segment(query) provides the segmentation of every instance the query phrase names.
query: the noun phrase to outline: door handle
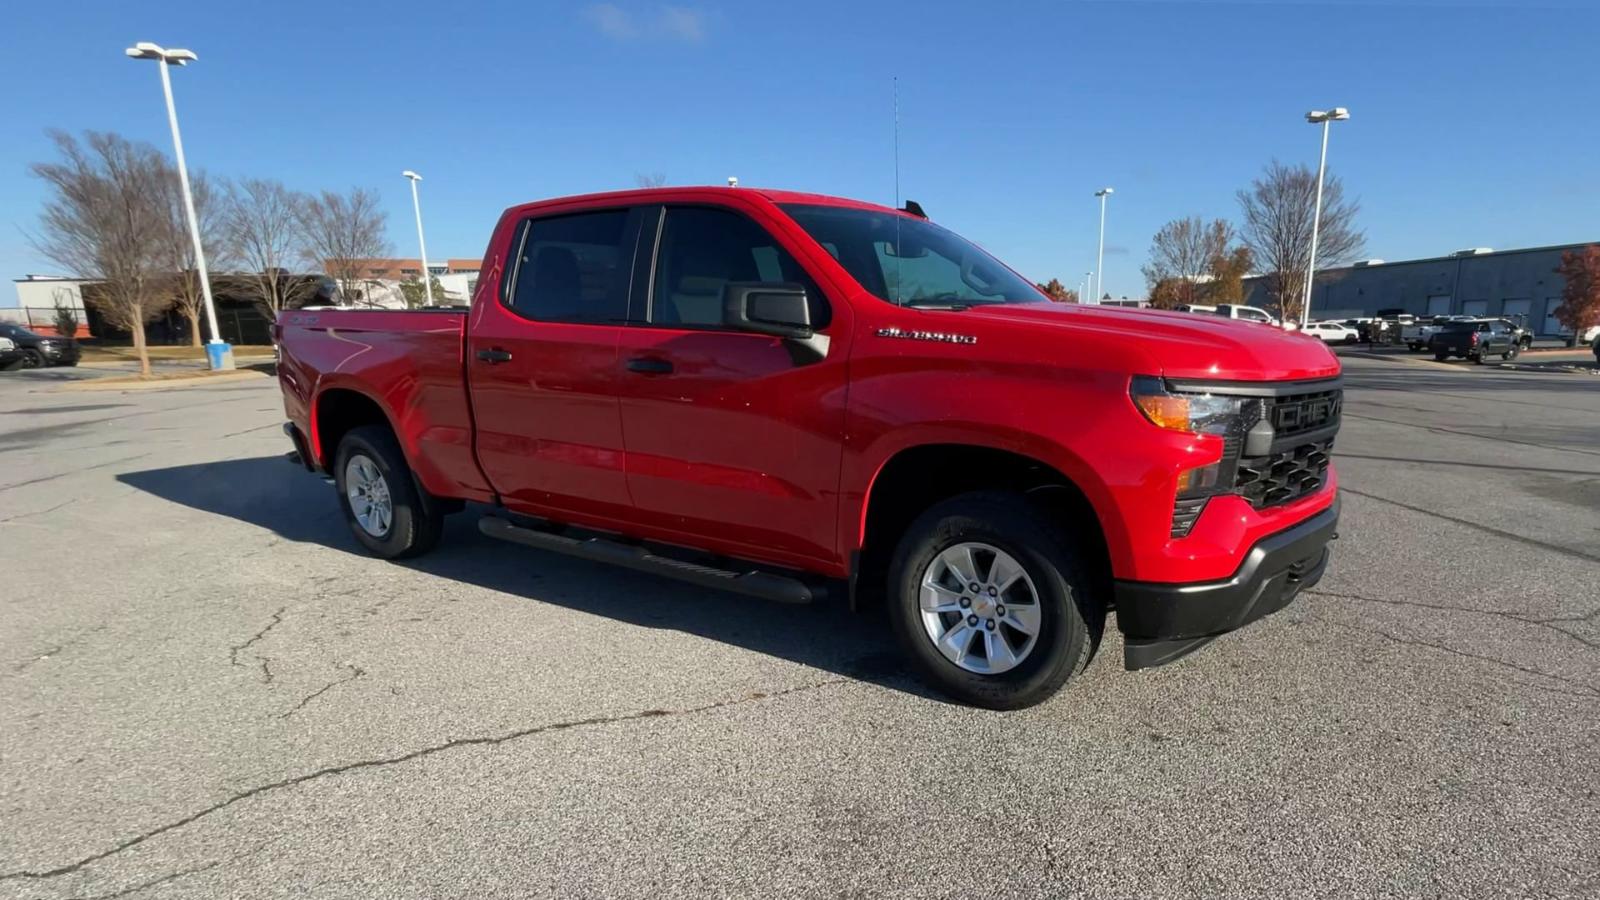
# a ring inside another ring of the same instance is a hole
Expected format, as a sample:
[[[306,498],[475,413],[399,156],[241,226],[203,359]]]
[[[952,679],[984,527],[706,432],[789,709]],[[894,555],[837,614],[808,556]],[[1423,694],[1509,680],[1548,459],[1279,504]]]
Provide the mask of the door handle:
[[[508,351],[497,348],[478,350],[475,357],[479,360],[493,364],[510,361],[513,355]]]
[[[627,360],[626,367],[629,371],[645,374],[667,374],[672,372],[674,368],[672,363],[668,360],[652,357],[638,357]]]

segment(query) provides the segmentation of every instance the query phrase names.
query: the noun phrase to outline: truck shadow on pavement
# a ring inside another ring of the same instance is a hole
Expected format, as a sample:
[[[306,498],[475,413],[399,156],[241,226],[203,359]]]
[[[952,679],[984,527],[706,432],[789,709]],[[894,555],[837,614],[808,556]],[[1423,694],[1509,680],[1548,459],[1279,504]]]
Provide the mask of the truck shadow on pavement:
[[[469,506],[467,511],[448,518],[441,546],[426,556],[393,565],[539,602],[547,603],[648,628],[672,629],[942,702],[948,701],[921,686],[903,667],[881,612],[850,613],[841,599],[806,606],[789,606],[691,586],[669,580],[513,545],[484,536],[476,528],[481,509]],[[285,462],[281,455],[147,470],[117,475],[119,482],[174,503],[266,528],[282,539],[367,556],[348,531],[332,488]]]

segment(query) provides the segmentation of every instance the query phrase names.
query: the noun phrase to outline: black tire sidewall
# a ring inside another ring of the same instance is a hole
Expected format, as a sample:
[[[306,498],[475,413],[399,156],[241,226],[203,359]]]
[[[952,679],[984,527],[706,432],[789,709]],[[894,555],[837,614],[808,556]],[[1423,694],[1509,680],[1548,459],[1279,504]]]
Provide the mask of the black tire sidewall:
[[[422,500],[409,467],[392,435],[385,429],[370,426],[353,429],[344,436],[337,449],[334,475],[339,503],[352,533],[360,543],[375,555],[388,559],[402,558],[421,552],[431,546]],[[356,455],[365,456],[374,463],[386,481],[392,504],[393,520],[387,534],[379,538],[368,533],[355,518],[347,493],[346,472],[349,461]]]
[[[30,348],[23,351],[23,355],[20,361],[20,368],[33,369],[45,368],[48,364],[41,352]]]
[[[1086,618],[1078,604],[1090,591],[1086,570],[1040,513],[1021,495],[983,493],[958,496],[933,506],[908,528],[890,565],[889,618],[896,637],[913,668],[930,684],[960,701],[991,709],[1018,709],[1036,704],[1050,697],[1087,662],[1103,627],[1104,613]],[[1041,632],[1027,658],[1015,668],[997,675],[984,675],[963,670],[943,656],[926,633],[920,614],[921,576],[939,553],[956,543],[986,543],[1011,555],[1026,571],[1038,592],[1042,615]]]

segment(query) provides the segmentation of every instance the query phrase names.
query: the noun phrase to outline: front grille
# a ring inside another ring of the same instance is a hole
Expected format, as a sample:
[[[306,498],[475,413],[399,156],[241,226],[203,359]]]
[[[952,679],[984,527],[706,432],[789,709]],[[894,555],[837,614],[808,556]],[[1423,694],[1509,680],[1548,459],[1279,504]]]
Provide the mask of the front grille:
[[[1265,456],[1238,460],[1234,482],[1235,490],[1257,509],[1284,504],[1321,489],[1326,477],[1333,440],[1327,439],[1303,444]]]
[[[1328,428],[1336,428],[1340,421],[1342,410],[1342,388],[1322,391],[1269,398],[1265,400],[1262,415],[1272,425],[1277,441]]]

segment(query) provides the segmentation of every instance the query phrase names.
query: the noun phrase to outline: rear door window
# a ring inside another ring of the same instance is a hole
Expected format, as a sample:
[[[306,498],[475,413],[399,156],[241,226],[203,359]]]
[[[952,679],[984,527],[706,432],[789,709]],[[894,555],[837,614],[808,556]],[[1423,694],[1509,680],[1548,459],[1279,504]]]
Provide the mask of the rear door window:
[[[512,287],[506,304],[520,316],[540,321],[617,324],[626,320],[630,279],[637,231],[636,217],[624,208],[529,220],[523,228]]]

